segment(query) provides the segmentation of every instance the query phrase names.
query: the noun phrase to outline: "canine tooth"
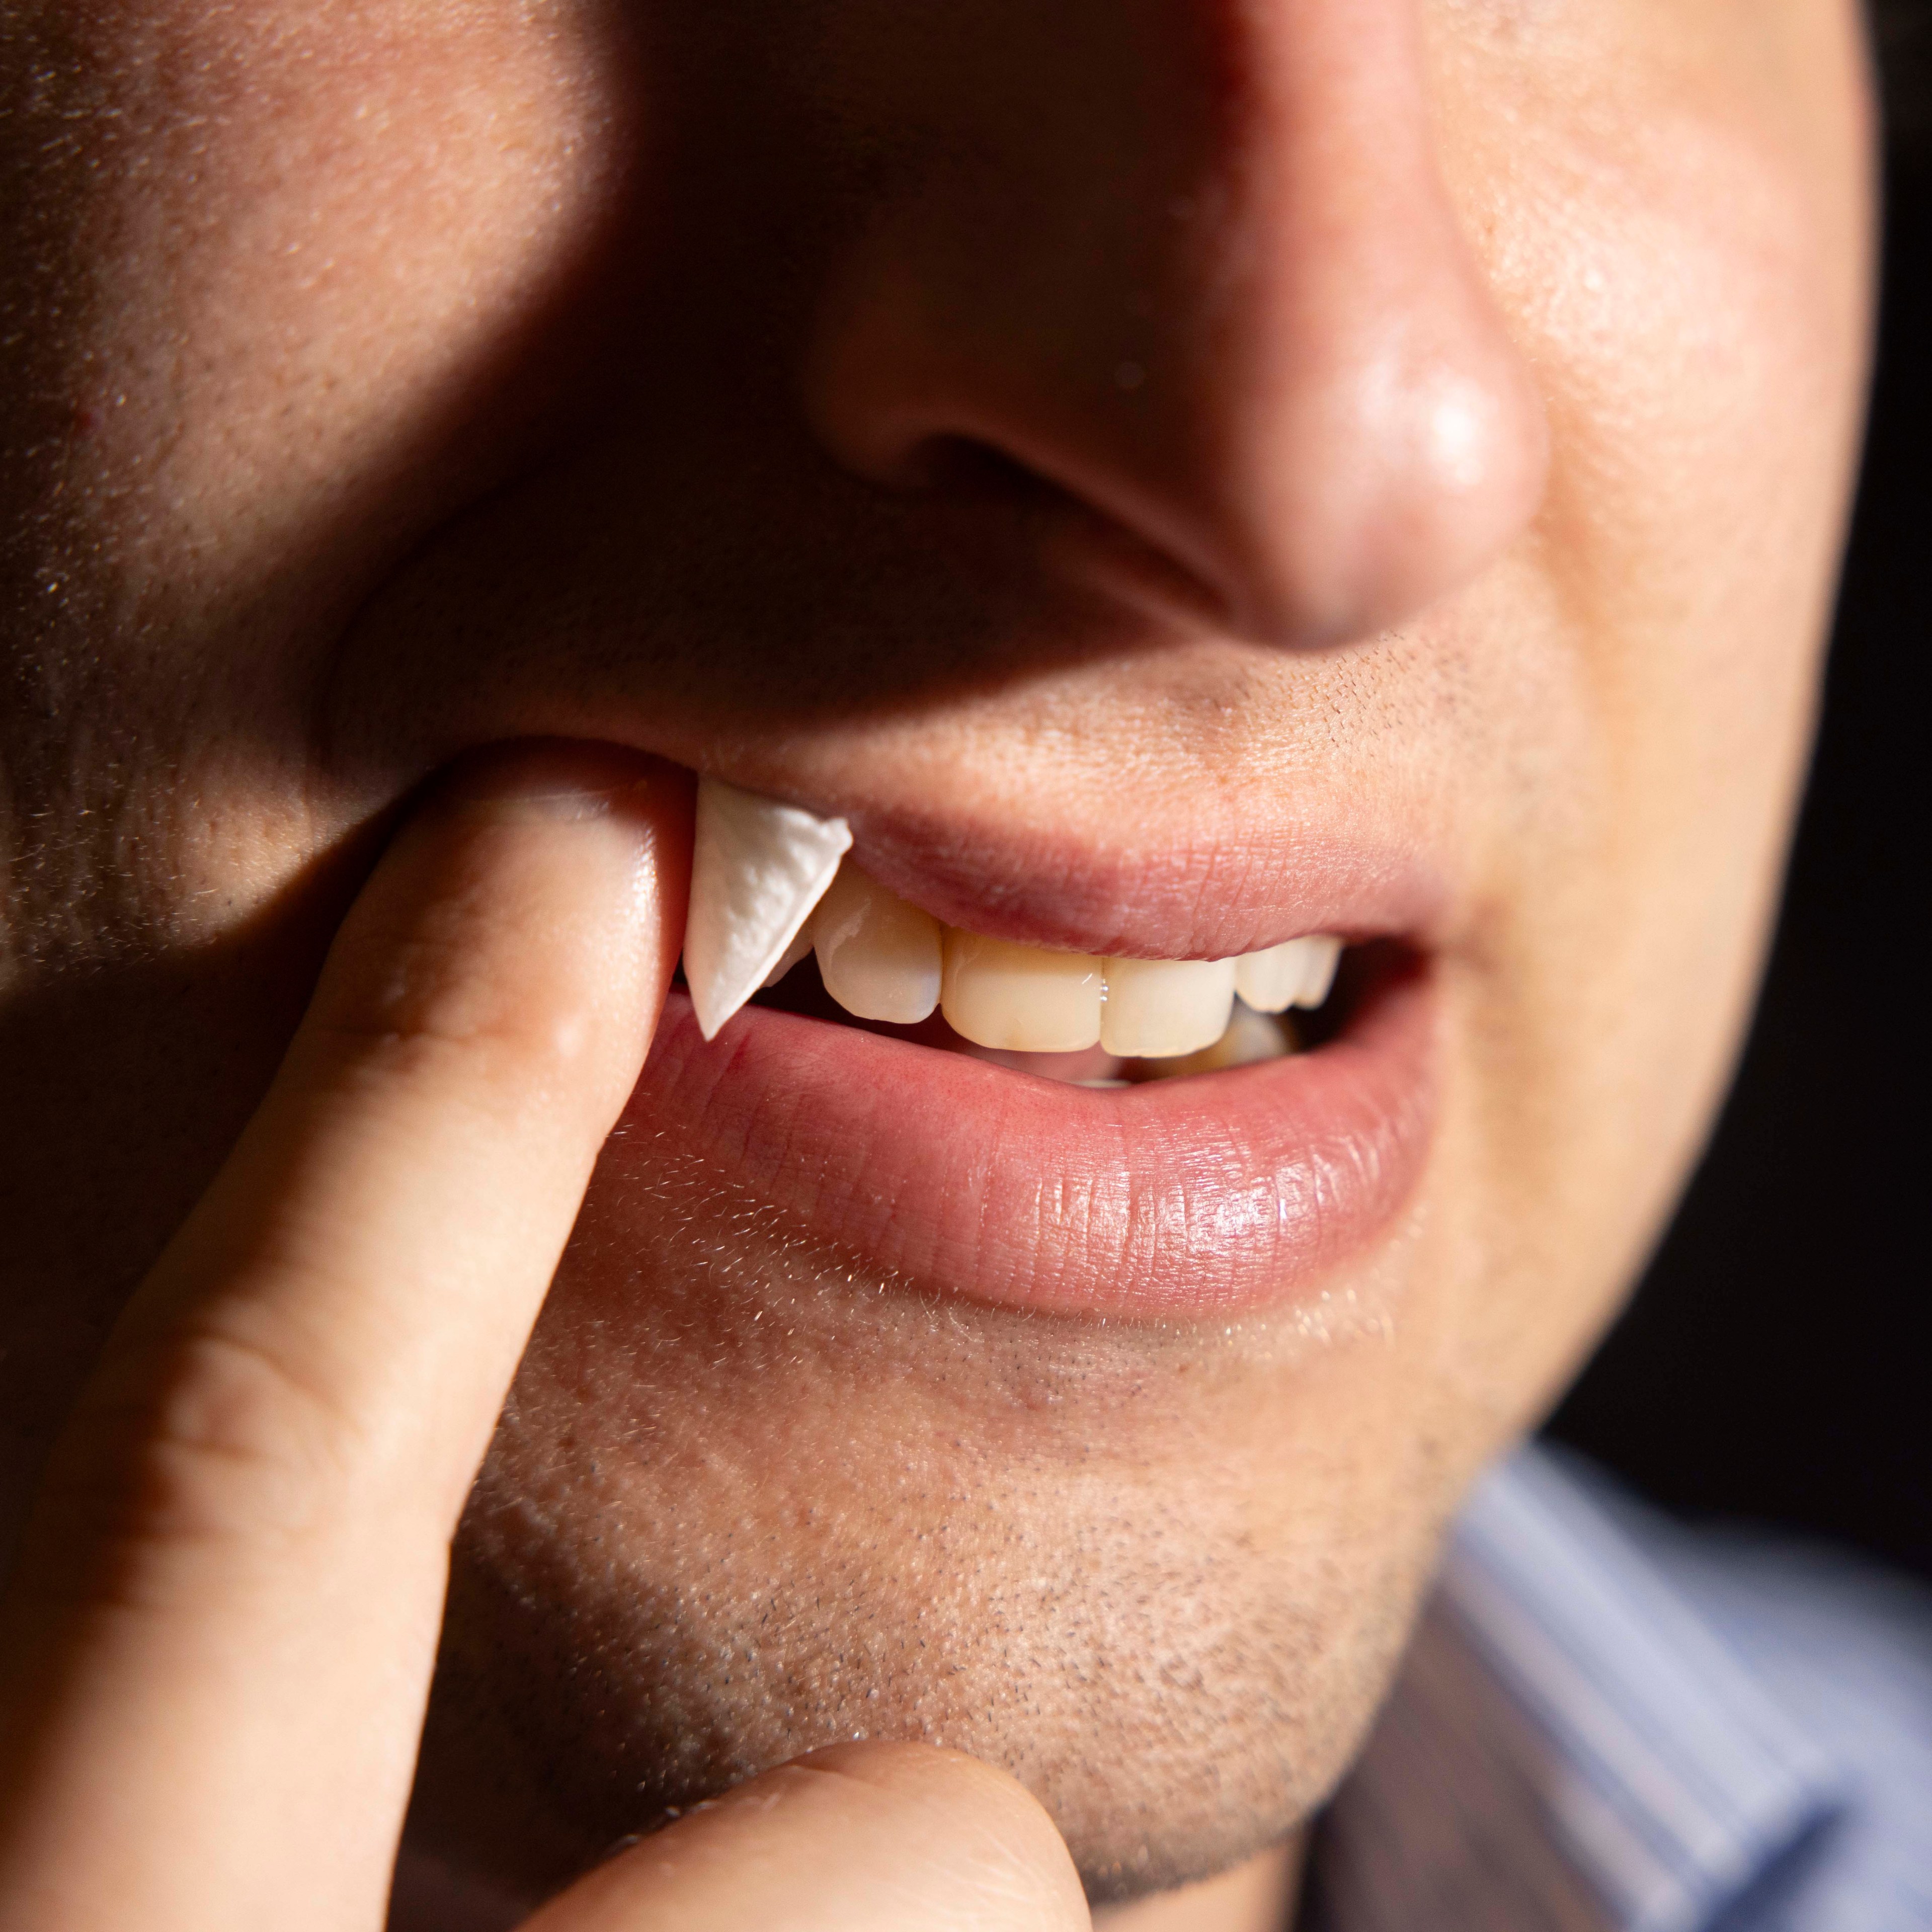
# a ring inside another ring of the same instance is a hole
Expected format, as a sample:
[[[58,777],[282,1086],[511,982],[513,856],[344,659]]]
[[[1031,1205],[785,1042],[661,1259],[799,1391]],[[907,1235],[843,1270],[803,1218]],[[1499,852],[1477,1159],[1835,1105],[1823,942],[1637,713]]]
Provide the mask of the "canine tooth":
[[[938,920],[881,886],[848,856],[813,915],[810,928],[826,990],[840,1006],[860,1018],[905,1024],[925,1020],[939,1003],[942,975],[942,930]]]
[[[1098,1043],[1101,1030],[1103,964],[1094,956],[1048,951],[947,928],[945,934],[941,1009],[952,1028],[970,1042],[991,1048],[1035,1052],[1078,1052]]]
[[[1101,1044],[1107,1052],[1124,1058],[1175,1058],[1207,1048],[1220,1039],[1228,1028],[1234,993],[1236,962],[1232,959],[1216,962],[1108,958],[1104,963],[1106,993],[1102,1017]]]
[[[1316,935],[1303,942],[1308,948],[1304,976],[1294,1002],[1297,1006],[1312,1010],[1322,1006],[1332,988],[1342,949],[1342,941],[1334,935]]]
[[[1219,1040],[1205,1048],[1182,1058],[1157,1062],[1144,1070],[1156,1078],[1214,1072],[1270,1060],[1294,1052],[1296,1044],[1288,1022],[1238,1004],[1234,1008],[1227,1028]]]
[[[1236,963],[1235,986],[1244,1004],[1258,1012],[1280,1013],[1296,1002],[1307,981],[1311,949],[1316,942],[1305,936],[1240,958]]]
[[[852,837],[844,818],[823,819],[802,808],[759,796],[714,778],[702,778],[698,788],[691,893],[684,950],[685,972],[701,1032],[710,1040],[755,992],[784,956],[830,883]]]

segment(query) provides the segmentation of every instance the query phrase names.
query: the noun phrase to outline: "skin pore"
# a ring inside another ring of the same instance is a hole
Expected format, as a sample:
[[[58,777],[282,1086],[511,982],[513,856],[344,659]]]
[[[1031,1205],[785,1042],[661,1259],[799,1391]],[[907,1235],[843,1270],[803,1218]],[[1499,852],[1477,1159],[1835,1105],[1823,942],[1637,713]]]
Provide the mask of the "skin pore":
[[[1474,1471],[1546,1405],[1609,1316],[1669,1203],[1720,1090],[1754,977],[1806,736],[1865,365],[1869,140],[1858,20],[1846,0],[1287,0],[1280,6],[680,0],[0,2],[0,424],[1,843],[4,848],[0,1394],[13,1516],[116,1310],[202,1190],[265,1088],[346,905],[404,801],[465,751],[532,736],[605,740],[850,816],[870,868],[939,915],[1151,952],[1154,926],[1193,920],[1206,957],[1256,944],[1283,879],[1339,842],[1404,853],[1426,877],[1432,1136],[1423,1174],[1394,1223],[1291,1305],[1165,1325],[1032,1316],[960,1299],[946,1277],[830,1245],[715,1145],[660,1131],[650,1075],[610,1138],[463,1524],[411,1828],[424,1851],[512,1898],[535,1898],[623,1836],[800,1750],[861,1736],[947,1744],[1011,1770],[1046,1804],[1100,1902],[1202,1880],[1286,1841],[1341,1774],[1396,1662],[1442,1526]],[[669,1018],[655,1051],[686,1094],[708,1064]]]

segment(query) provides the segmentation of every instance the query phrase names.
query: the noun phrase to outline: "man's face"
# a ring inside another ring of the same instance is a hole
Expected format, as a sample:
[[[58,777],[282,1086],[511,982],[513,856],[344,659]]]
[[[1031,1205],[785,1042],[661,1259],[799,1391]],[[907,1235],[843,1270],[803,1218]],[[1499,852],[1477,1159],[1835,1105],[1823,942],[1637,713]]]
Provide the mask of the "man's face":
[[[1479,1462],[1535,1417],[1600,1327],[1654,1230],[1711,1108],[1749,991],[1804,735],[1855,430],[1866,317],[1864,100],[1850,0],[0,0],[0,607],[11,682],[4,718],[7,1304],[0,1378],[16,1493],[116,1304],[208,1176],[272,1070],[333,923],[398,802],[466,748],[536,734],[612,740],[850,820],[866,868],[959,928],[1095,955],[1218,958],[1318,930],[1351,940],[1341,991],[1303,1055],[1106,1091],[766,1004],[704,1044],[680,994],[602,1166],[466,1520],[418,1802],[421,1832],[512,1884],[540,1884],[669,1806],[810,1746],[860,1734],[941,1740],[1012,1766],[1048,1803],[1098,1895],[1176,1882],[1279,1838],[1333,1785],[1394,1666],[1442,1523]]]

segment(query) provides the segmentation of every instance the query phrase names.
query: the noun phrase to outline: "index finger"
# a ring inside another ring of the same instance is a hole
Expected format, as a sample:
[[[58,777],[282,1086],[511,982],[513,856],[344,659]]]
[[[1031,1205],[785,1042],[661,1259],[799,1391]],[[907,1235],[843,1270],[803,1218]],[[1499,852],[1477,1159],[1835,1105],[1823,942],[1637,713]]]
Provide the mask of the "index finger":
[[[689,844],[688,780],[662,766],[596,748],[545,746],[500,755],[465,772],[406,825],[350,914],[275,1084],[220,1174],[132,1302],[55,1456],[19,1566],[1,1655],[9,1666],[0,1921],[195,1925],[378,1922],[436,1637],[448,1538],[606,1134],[635,1081],[679,946]]]

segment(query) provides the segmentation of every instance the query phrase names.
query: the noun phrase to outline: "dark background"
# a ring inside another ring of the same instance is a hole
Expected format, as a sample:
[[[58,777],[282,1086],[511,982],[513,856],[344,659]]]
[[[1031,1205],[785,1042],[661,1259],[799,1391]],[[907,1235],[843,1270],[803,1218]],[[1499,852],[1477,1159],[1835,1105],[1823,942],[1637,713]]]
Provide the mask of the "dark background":
[[[1932,758],[1924,662],[1932,638],[1932,7],[1881,17],[1892,97],[1883,301],[1872,420],[1828,674],[1822,730],[1764,993],[1734,1090],[1706,1156],[1634,1304],[1551,1424],[1550,1432],[1605,1461],[1652,1498],[1684,1514],[1750,1517],[1837,1539],[1932,1577],[1932,1278],[1926,1229],[1928,976],[1919,930],[1932,874],[1926,794]]]

